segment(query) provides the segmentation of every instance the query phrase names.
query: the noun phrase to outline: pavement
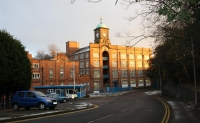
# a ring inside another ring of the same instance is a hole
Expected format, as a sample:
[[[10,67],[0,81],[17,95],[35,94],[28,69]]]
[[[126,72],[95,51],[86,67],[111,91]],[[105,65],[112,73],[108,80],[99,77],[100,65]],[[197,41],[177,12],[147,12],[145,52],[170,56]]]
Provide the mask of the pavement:
[[[18,111],[13,111],[12,109],[8,109],[4,110],[0,109],[0,123],[3,122],[8,122],[30,118],[53,115],[56,114],[79,111],[79,110],[83,110],[94,107],[94,105],[89,103],[83,103],[83,101],[79,101],[84,99],[85,98],[82,99],[71,99],[69,102],[65,103],[61,103],[53,110],[40,110],[37,108],[31,108],[30,110],[26,110],[23,108],[22,108]],[[155,96],[165,101],[169,106],[171,110],[171,118],[170,123],[200,123],[200,107],[196,108],[191,104],[186,104],[178,99],[166,96],[160,95],[160,91],[156,90],[152,90],[154,91],[149,91],[145,93],[148,95]],[[105,92],[97,94],[92,94],[91,93],[90,98],[97,98],[107,96],[116,96],[120,94],[127,93],[125,92],[120,92],[116,93],[108,92]]]

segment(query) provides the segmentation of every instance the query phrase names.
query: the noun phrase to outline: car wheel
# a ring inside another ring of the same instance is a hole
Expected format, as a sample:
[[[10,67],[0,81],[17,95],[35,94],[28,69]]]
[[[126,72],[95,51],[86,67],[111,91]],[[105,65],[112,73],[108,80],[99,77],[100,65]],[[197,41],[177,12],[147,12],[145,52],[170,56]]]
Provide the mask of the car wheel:
[[[67,102],[67,100],[65,99],[63,99],[63,103]]]
[[[46,108],[45,104],[43,103],[39,103],[39,109],[41,110],[45,110]]]
[[[29,107],[25,107],[26,110],[29,110],[31,108]]]
[[[13,110],[15,111],[19,110],[19,104],[15,103],[13,106]]]
[[[48,108],[51,110],[55,109],[55,106],[51,107]]]

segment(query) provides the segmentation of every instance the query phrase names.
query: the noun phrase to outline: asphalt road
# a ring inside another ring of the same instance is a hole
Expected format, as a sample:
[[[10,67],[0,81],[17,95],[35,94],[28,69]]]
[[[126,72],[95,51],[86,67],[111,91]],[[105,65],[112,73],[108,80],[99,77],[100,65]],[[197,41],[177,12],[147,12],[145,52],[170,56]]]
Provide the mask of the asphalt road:
[[[84,103],[91,103],[99,106],[99,107],[89,110],[82,111],[73,113],[68,113],[60,115],[50,116],[41,117],[37,119],[29,119],[25,121],[20,121],[20,123],[51,123],[94,123],[92,122],[99,123],[151,123],[161,123],[165,113],[165,108],[163,104],[159,101],[146,94],[145,91],[135,91],[123,94],[119,96],[112,96],[101,98],[94,99],[78,100],[76,101],[81,101]]]

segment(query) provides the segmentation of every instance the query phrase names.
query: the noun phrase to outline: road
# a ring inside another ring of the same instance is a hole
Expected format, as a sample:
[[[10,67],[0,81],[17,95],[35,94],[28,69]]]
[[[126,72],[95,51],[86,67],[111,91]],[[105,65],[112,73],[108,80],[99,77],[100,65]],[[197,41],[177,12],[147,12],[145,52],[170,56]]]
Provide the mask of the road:
[[[40,122],[47,123],[67,123],[65,122],[72,123],[124,123],[161,123],[165,113],[165,108],[163,104],[159,101],[146,94],[144,90],[140,90],[138,91],[134,91],[120,95],[121,96],[111,96],[103,98],[94,99],[90,99],[80,100],[85,103],[91,103],[99,106],[100,107],[90,110],[82,111],[74,113],[71,113],[46,117],[35,119],[30,119],[22,122],[24,123],[42,123]]]

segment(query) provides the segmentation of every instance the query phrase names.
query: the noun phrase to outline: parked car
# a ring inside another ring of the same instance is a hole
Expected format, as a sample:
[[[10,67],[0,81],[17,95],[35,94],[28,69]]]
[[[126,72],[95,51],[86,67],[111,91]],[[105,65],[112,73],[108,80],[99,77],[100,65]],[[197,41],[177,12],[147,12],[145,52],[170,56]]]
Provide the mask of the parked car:
[[[45,94],[48,96],[46,97],[55,98],[58,102],[63,103],[67,103],[65,102],[69,101],[69,97],[67,96],[63,96],[59,94],[53,93],[49,93],[51,94]]]
[[[19,91],[15,93],[12,99],[11,104],[14,111],[18,110],[22,107],[23,107],[27,110],[28,110],[32,107],[37,107],[41,110],[45,110],[48,106],[49,109],[54,109],[57,105],[58,103],[56,99],[47,97],[45,94],[39,91]]]

